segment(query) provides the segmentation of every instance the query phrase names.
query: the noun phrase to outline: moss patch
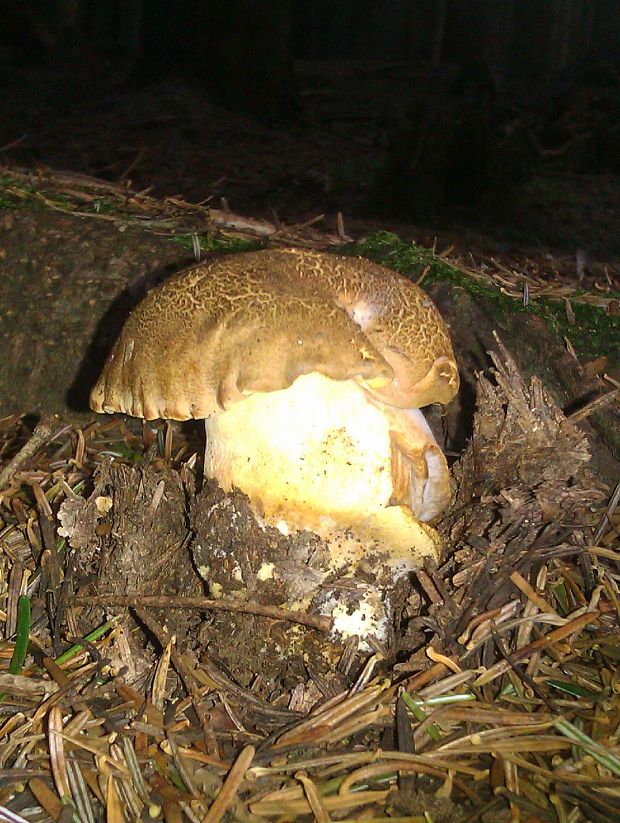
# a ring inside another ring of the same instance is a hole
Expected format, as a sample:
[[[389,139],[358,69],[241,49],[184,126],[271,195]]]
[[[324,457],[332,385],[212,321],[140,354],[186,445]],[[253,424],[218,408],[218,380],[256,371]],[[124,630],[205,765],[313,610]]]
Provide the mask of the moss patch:
[[[121,214],[121,210],[116,207],[114,202],[104,197],[96,197],[87,202],[77,203],[74,197],[68,194],[32,184],[7,176],[0,176],[0,208],[15,209],[22,209],[27,208],[33,211],[38,211],[50,208],[59,208],[68,212],[86,212],[90,211],[100,214]]]
[[[36,191],[36,187],[32,186],[27,187],[9,177],[4,176],[0,176],[0,208],[21,209],[27,205],[30,207],[43,207],[43,203],[36,203],[35,197]]]
[[[257,240],[249,240],[237,237],[229,237],[221,235],[216,235],[212,233],[198,235],[184,234],[174,236],[173,240],[187,250],[192,251],[194,247],[194,238],[197,238],[200,246],[200,250],[206,252],[233,253],[255,251],[261,248],[262,244]]]
[[[475,280],[464,271],[437,256],[433,251],[401,240],[397,235],[387,232],[381,232],[372,236],[363,243],[346,247],[343,251],[347,254],[359,254],[370,259],[387,265],[413,280],[418,280],[424,273],[424,284],[429,285],[441,281],[463,288],[475,298],[483,298],[496,308],[498,319],[520,313],[533,314],[543,319],[552,333],[559,338],[568,338],[579,355],[586,359],[606,355],[613,361],[620,361],[620,324],[617,317],[606,313],[604,309],[587,304],[573,302],[574,323],[569,322],[563,302],[546,299],[530,299],[526,307],[522,302],[506,295],[493,285]]]

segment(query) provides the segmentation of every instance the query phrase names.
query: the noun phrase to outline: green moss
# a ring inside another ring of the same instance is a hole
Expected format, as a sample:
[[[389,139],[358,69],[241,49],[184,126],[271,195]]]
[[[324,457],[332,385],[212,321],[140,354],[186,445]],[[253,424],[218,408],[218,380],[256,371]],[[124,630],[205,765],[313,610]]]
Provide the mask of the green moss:
[[[438,281],[449,282],[464,289],[473,296],[493,302],[499,319],[519,313],[534,314],[544,319],[551,332],[561,339],[567,337],[579,355],[586,359],[606,355],[613,361],[620,361],[620,325],[617,317],[607,314],[604,309],[578,302],[571,302],[575,319],[574,325],[568,321],[564,302],[546,299],[538,300],[530,299],[526,307],[522,301],[507,296],[497,288],[477,281],[458,268],[441,259],[431,250],[400,240],[397,235],[387,232],[381,232],[372,236],[362,244],[345,247],[344,253],[358,254],[391,267],[413,280],[418,280],[427,269],[423,284],[428,285]]]
[[[93,201],[92,207],[93,211],[99,214],[103,214],[107,215],[116,213],[118,209],[114,203],[104,198],[99,198]]]
[[[543,300],[534,302],[533,311],[546,320],[547,324],[557,336],[568,339],[581,357],[590,358],[607,355],[612,362],[618,362],[620,358],[620,324],[617,317],[607,314],[603,309],[587,304],[573,302],[574,323],[569,323],[564,305],[556,301]]]
[[[50,204],[61,207],[67,211],[87,211],[89,208],[88,204],[78,204],[71,196],[56,192],[49,192],[32,185],[7,177],[0,177],[0,208],[22,209],[27,208],[33,211],[37,211],[50,208]],[[92,202],[90,209],[99,213],[110,213],[113,209],[112,205],[104,199],[100,198]]]
[[[35,187],[27,187],[8,177],[0,177],[0,208],[21,209],[27,206],[31,207],[33,203],[33,198],[35,191]],[[16,193],[16,190],[23,193],[22,195]]]
[[[395,234],[388,232],[379,232],[358,245],[348,247],[346,253],[358,254],[393,268],[414,281],[418,281],[424,273],[424,284],[429,285],[435,282],[444,281],[463,288],[474,296],[481,296],[491,300],[496,304],[500,313],[513,313],[527,310],[522,303],[509,297],[497,289],[473,279],[461,270],[437,256],[432,250],[402,241]]]
[[[258,250],[262,247],[260,242],[256,240],[248,240],[235,237],[217,236],[211,233],[202,235],[183,234],[174,236],[173,240],[184,248],[191,251],[194,247],[194,242],[193,238],[197,236],[201,251],[224,253],[234,253]]]
[[[132,216],[124,211],[120,201],[103,197],[95,198],[91,204],[79,202],[74,198],[54,191],[48,192],[33,185],[14,179],[9,176],[0,176],[0,208],[20,209],[27,208],[34,211],[59,206],[69,212],[85,212],[89,210],[101,215],[117,215],[131,223]],[[197,237],[202,251],[225,253],[256,250],[262,247],[258,240],[246,240],[241,238],[217,236],[216,234],[208,233]],[[172,237],[173,241],[181,245],[186,249],[193,250],[193,235],[181,234]],[[142,227],[149,229],[147,225]]]

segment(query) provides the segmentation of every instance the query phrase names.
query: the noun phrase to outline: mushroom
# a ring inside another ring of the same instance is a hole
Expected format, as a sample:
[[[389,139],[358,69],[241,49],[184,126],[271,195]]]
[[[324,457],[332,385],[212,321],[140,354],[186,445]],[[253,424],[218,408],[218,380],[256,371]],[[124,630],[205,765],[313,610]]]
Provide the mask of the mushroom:
[[[430,403],[448,403],[458,391],[459,377],[447,328],[429,297],[412,282],[388,269],[365,260],[290,248],[224,256],[185,270],[151,291],[130,315],[91,394],[90,405],[96,412],[122,412],[147,419],[206,419],[205,475],[216,480],[226,491],[235,486],[247,494],[258,517],[285,532],[309,528],[332,543],[334,569],[360,563],[369,545],[380,549],[396,575],[420,566],[425,555],[437,556],[441,545],[437,533],[429,524],[449,503],[451,492],[448,465],[420,409]]]

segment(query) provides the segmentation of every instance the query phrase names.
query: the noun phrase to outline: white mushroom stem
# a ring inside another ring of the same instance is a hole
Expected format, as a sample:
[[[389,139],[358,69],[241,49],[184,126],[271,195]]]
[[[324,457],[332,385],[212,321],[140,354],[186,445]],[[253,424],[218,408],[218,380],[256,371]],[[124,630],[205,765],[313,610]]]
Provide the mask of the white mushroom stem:
[[[316,373],[299,377],[288,389],[251,395],[228,410],[206,420],[205,474],[229,491],[234,485],[248,495],[256,511],[268,522],[289,530],[308,528],[324,537],[351,530],[354,535],[370,537],[376,546],[384,546],[401,558],[411,556],[410,568],[419,564],[419,556],[438,553],[437,533],[417,521],[431,519],[445,503],[449,487],[448,469],[442,454],[421,411],[390,408],[374,400],[353,380],[337,381]]]

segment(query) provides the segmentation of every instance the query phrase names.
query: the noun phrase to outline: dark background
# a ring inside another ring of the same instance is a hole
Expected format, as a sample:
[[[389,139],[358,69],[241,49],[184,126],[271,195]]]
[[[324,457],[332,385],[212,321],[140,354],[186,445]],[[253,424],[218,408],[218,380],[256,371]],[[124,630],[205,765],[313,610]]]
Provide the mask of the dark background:
[[[422,223],[435,228],[456,221],[511,231],[515,237],[567,246],[588,243],[595,252],[616,251],[614,224],[620,193],[620,4],[615,0],[231,0],[118,0],[8,0],[0,5],[0,163],[73,169],[112,180],[126,179],[139,188],[153,187],[157,195],[180,193],[196,200],[225,197],[233,209],[260,215],[273,208],[285,219],[303,219],[317,212],[344,210],[348,217]],[[586,239],[584,221],[594,229]]]

